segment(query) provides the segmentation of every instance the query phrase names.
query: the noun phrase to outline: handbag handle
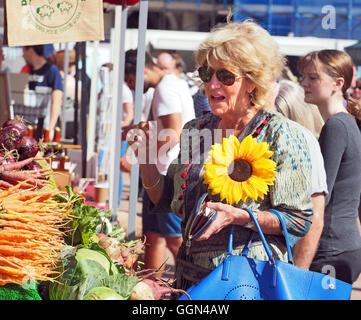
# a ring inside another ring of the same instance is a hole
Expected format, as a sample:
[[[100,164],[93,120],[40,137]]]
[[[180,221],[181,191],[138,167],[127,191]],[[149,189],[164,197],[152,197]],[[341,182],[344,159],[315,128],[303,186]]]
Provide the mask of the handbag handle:
[[[258,222],[254,215],[254,214],[250,209],[246,208],[242,208],[242,209],[247,211],[254,222],[262,242],[268,257],[271,262],[273,258],[272,252],[270,248]],[[293,259],[291,250],[289,242],[289,238],[287,229],[283,218],[280,213],[276,210],[272,209],[269,209],[269,211],[273,212],[278,218],[280,222],[281,228],[284,232],[284,236],[286,240],[287,251],[288,251],[289,260],[293,265]],[[227,255],[231,255],[231,253],[233,249],[233,239],[234,225],[231,226],[228,248]]]
[[[283,229],[284,235],[286,242],[287,249],[289,262],[293,264],[294,263],[292,254],[291,247],[289,241],[289,237],[288,233],[284,219],[280,213],[280,212],[274,209],[270,209],[267,211],[273,212],[278,218],[281,224],[281,228]]]
[[[260,236],[265,249],[267,254],[270,261],[273,260],[272,252],[271,251],[267,242],[259,225],[257,220],[254,215],[252,211],[247,208],[242,208],[248,212],[254,222],[256,226]],[[233,239],[234,225],[232,225],[230,233],[228,248],[227,255],[231,255],[231,253],[233,249]]]

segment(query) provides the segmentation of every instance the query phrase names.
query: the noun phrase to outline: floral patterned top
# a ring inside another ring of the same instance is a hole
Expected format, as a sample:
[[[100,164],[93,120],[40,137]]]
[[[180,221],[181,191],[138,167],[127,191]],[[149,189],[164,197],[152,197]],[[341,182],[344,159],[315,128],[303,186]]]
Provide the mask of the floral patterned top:
[[[254,211],[266,211],[271,208],[279,211],[284,218],[292,246],[309,230],[312,216],[311,191],[311,161],[307,144],[302,132],[291,122],[280,114],[269,110],[262,110],[257,113],[238,137],[239,141],[258,130],[257,142],[267,142],[270,150],[274,151],[271,159],[277,163],[277,169],[276,180],[263,200],[256,201],[249,198],[244,202],[240,201],[235,207],[246,207]],[[167,212],[171,211],[182,218],[182,237],[186,240],[185,228],[187,221],[193,217],[199,199],[206,191],[211,200],[220,202],[219,195],[212,195],[203,182],[203,164],[212,146],[215,142],[221,143],[217,128],[220,120],[218,116],[209,113],[188,123],[184,126],[181,137],[181,149],[178,157],[169,167],[165,180],[164,191],[160,200],[152,209],[153,213]],[[226,254],[230,230],[229,226],[205,241],[193,241],[189,251],[185,250],[185,240],[179,251],[176,263],[176,287],[184,290],[199,281],[222,262]],[[265,235],[275,258],[287,261],[287,252],[283,236]],[[252,230],[237,225],[234,234],[234,249],[233,254],[239,254],[247,243]],[[248,257],[260,260],[268,260],[267,255],[256,231],[252,244],[248,253]],[[264,121],[269,118],[268,122]]]

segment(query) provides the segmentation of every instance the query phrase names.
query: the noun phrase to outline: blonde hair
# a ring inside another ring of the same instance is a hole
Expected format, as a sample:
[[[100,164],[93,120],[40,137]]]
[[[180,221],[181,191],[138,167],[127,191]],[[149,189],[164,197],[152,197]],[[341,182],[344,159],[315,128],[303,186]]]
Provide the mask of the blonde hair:
[[[289,80],[281,80],[279,84],[279,89],[278,94],[275,101],[275,106],[278,112],[282,114],[286,117],[300,124],[312,132],[315,137],[318,138],[324,122],[320,113],[316,105],[311,104],[304,102],[304,91],[299,84]]]
[[[56,65],[59,69],[60,70],[64,71],[65,51],[66,50],[60,50],[52,54],[48,57],[48,61]],[[77,63],[76,62],[76,53],[74,49],[70,50],[69,51],[69,65]]]
[[[272,99],[269,87],[281,74],[285,64],[285,59],[279,52],[278,46],[269,33],[263,28],[252,20],[248,19],[242,22],[232,22],[225,24],[218,25],[212,29],[210,35],[200,46],[195,55],[195,60],[199,66],[210,65],[210,59],[212,56],[221,63],[230,71],[238,75],[246,74],[244,76],[255,85],[252,101],[256,108],[262,109],[268,107]]]
[[[344,83],[342,89],[343,98],[347,101],[346,109],[356,120],[359,127],[361,128],[361,107],[357,100],[350,97],[347,91],[351,85],[354,71],[353,69],[354,65],[351,57],[346,52],[333,49],[324,49],[326,50],[315,51],[311,52],[301,59],[298,64],[298,68],[301,74],[303,74],[306,67],[310,64],[314,66],[317,73],[320,73],[320,62],[322,65],[326,73],[331,77],[336,79],[340,77],[344,79]]]

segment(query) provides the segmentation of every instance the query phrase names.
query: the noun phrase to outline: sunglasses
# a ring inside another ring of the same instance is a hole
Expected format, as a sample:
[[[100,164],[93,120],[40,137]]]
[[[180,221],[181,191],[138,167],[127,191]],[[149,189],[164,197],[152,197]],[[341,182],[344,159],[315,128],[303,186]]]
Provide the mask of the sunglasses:
[[[198,73],[201,80],[206,83],[210,82],[214,73],[216,73],[216,76],[219,81],[223,84],[227,86],[230,86],[234,84],[235,80],[238,76],[235,75],[231,72],[225,69],[220,69],[216,71],[209,67],[203,66],[198,69]]]

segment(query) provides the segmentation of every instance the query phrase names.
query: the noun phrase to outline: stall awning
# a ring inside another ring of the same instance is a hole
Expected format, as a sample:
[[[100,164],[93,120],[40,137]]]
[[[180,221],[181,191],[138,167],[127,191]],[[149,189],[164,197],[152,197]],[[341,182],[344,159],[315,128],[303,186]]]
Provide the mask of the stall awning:
[[[122,5],[122,0],[103,0],[104,3],[107,3],[117,5]],[[126,0],[126,5],[129,6],[137,4],[140,1],[138,0]]]
[[[355,65],[360,66],[361,66],[361,41],[358,42],[350,46],[344,48],[344,49],[352,58]]]

